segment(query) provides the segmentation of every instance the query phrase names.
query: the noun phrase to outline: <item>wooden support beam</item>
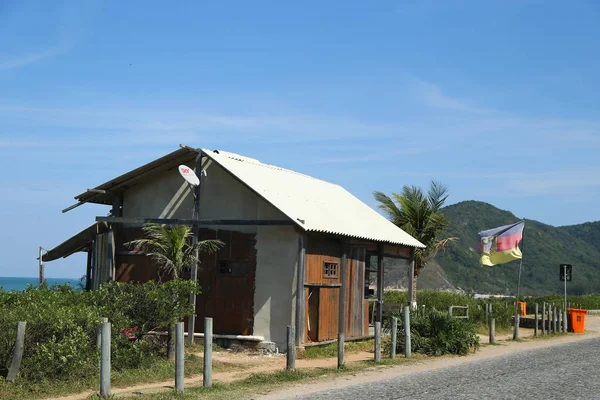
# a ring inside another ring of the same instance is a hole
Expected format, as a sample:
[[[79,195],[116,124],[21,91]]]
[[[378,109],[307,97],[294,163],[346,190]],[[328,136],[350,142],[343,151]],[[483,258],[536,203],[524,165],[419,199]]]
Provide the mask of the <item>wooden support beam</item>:
[[[86,275],[86,291],[90,291],[92,287],[92,262],[93,244],[89,250],[88,248],[87,254]]]
[[[348,285],[348,247],[346,239],[342,237],[341,242],[341,256],[339,272],[340,273],[341,285],[339,293],[339,305],[338,328],[338,368],[341,368],[345,364],[344,355],[344,348],[346,324],[347,289]]]
[[[305,292],[304,288],[306,281],[306,256],[307,236],[303,234],[299,234],[299,245],[297,262],[296,291],[296,302],[295,306],[296,310],[295,317],[295,322],[296,326],[295,331],[295,345],[299,347],[304,340],[305,332],[305,319],[306,315]]]
[[[411,309],[415,309],[417,304],[416,303],[416,296],[414,292],[415,267],[415,248],[411,248],[410,258],[410,262],[408,274],[408,285],[409,283],[408,292],[408,301]]]
[[[304,287],[317,287],[334,288],[338,288],[342,286],[341,284],[334,284],[316,283],[306,283],[305,282]]]
[[[287,226],[296,225],[295,221],[289,220],[232,220],[210,219],[201,219],[197,220],[191,219],[172,219],[150,218],[138,218],[134,217],[130,218],[122,217],[103,217],[99,216],[95,218],[97,222],[108,222],[114,224],[138,224],[155,223],[169,225],[188,225],[192,226],[196,224],[201,225],[217,225],[240,226]]]
[[[383,244],[378,244],[377,265],[377,299],[376,322],[382,322],[383,306],[384,277],[384,263]]]

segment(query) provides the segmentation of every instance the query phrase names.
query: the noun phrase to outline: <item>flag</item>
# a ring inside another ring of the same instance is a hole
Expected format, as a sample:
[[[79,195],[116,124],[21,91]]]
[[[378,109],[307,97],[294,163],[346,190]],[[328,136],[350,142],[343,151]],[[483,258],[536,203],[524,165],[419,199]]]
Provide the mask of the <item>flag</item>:
[[[514,260],[522,259],[522,253],[518,246],[522,238],[524,226],[524,220],[515,224],[502,226],[484,231],[478,233],[480,242],[479,245],[481,253],[480,264],[490,266],[507,263]]]

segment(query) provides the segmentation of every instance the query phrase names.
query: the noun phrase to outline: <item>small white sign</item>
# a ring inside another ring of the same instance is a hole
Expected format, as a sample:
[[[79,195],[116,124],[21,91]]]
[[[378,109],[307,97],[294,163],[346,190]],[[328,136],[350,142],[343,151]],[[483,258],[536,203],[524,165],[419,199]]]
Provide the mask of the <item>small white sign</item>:
[[[189,167],[184,165],[180,165],[178,168],[180,173],[185,180],[189,183],[194,186],[199,186],[200,182],[196,174],[193,169]]]

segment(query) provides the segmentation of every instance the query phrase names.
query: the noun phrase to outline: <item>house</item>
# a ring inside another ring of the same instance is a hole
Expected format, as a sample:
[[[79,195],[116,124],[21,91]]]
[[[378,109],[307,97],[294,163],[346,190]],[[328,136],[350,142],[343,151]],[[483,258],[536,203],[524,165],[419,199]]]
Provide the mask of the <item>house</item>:
[[[368,334],[368,307],[365,290],[369,281],[368,259],[376,257],[379,267],[379,288],[383,287],[383,257],[414,259],[414,249],[424,247],[421,243],[397,227],[340,186],[296,172],[260,162],[254,159],[221,151],[203,150],[182,146],[178,150],[76,196],[78,203],[65,211],[86,203],[104,204],[112,207],[109,217],[97,217],[96,223],[47,252],[42,259],[47,262],[81,251],[88,252],[87,289],[94,290],[104,281],[147,281],[157,278],[157,269],[150,258],[142,253],[132,251],[122,244],[142,236],[141,228],[145,222],[200,224],[199,239],[218,238],[226,244],[217,254],[202,255],[197,278],[203,290],[197,297],[195,332],[202,332],[204,316],[214,317],[214,334],[250,336],[273,342],[285,350],[287,325],[303,326],[296,330],[296,345],[337,338],[340,318],[345,326],[345,337],[361,337]],[[178,170],[179,164],[194,168],[201,181],[193,196]],[[345,313],[340,312],[340,293],[345,293]],[[195,205],[199,208],[198,221],[192,218]]]

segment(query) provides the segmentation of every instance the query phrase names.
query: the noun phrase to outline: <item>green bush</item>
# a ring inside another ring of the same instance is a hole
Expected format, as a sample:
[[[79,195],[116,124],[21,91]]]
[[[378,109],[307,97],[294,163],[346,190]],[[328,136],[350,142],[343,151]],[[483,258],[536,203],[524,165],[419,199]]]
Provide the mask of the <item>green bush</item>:
[[[98,291],[90,292],[75,290],[68,285],[30,287],[22,292],[0,292],[0,371],[6,371],[11,361],[18,321],[27,321],[23,358],[20,372],[21,378],[31,381],[69,377],[84,377],[97,373],[99,366],[99,354],[97,346],[97,335],[102,317],[107,317],[112,325],[111,362],[113,369],[119,370],[147,365],[165,352],[144,337],[150,330],[165,329],[170,323],[191,315],[192,307],[188,300],[189,294],[194,291],[193,283],[188,280],[174,280],[158,285],[154,283],[120,283],[112,282],[102,285]],[[131,334],[129,340],[125,333]]]
[[[450,317],[446,311],[439,311],[435,309],[431,309],[424,314],[415,312],[411,312],[411,323],[410,327],[411,335],[411,351],[418,352],[433,356],[438,356],[449,354],[466,355],[469,351],[473,351],[479,348],[479,338],[476,332],[475,326],[467,320],[454,318]],[[405,329],[403,323],[403,318],[399,315],[397,352],[404,352],[405,344]]]

